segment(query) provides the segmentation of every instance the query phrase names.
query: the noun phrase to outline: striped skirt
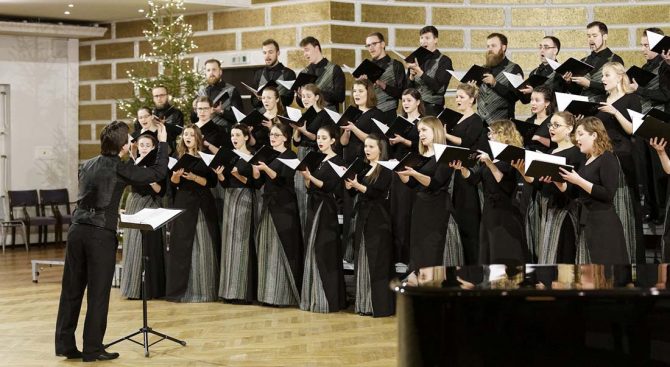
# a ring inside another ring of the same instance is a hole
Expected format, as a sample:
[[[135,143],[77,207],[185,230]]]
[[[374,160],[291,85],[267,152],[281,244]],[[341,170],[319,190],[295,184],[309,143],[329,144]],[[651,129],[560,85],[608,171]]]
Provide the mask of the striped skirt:
[[[358,257],[355,268],[356,272],[356,284],[355,307],[355,312],[364,315],[373,315],[373,309],[371,293],[372,292],[370,276],[369,265],[365,247],[365,236],[362,234],[358,251]]]
[[[216,260],[215,245],[212,240],[206,220],[202,211],[198,211],[198,215],[191,259],[191,264],[188,283],[186,291],[180,302],[211,302],[217,299],[216,291],[219,268]]]
[[[248,296],[253,280],[249,278],[251,261],[255,261],[251,252],[253,223],[254,204],[252,192],[246,188],[226,188],[224,198],[225,205],[223,210],[221,263],[220,279],[218,297],[228,300],[241,300],[250,301]]]
[[[329,306],[320,276],[316,258],[315,244],[321,211],[323,207],[323,202],[317,209],[307,240],[307,246],[305,254],[305,263],[302,283],[300,307],[301,310],[324,313],[329,312]]]
[[[525,215],[525,229],[528,248],[531,259],[535,260],[539,258],[540,248],[541,244],[543,216],[544,213],[541,208],[540,200],[542,199],[540,194],[534,193],[531,196]]]
[[[276,228],[269,210],[265,210],[260,222],[257,237],[256,246],[258,258],[258,287],[257,295],[258,301],[268,304],[280,306],[285,306],[298,305],[300,296],[296,284],[301,279],[294,279],[288,260],[277,232]]]
[[[542,218],[538,228],[538,237],[537,258],[538,264],[557,264],[558,260],[560,237],[563,231],[565,220],[572,221],[573,238],[577,239],[577,229],[579,225],[576,216],[574,212],[566,209],[550,208],[548,204],[549,199],[545,197],[539,197],[539,204],[535,206],[538,208],[539,213],[538,217]]]
[[[634,211],[633,196],[626,182],[623,170],[620,167],[618,185],[614,198],[614,208],[622,224],[624,231],[624,235],[630,261],[630,263],[636,263],[636,239],[635,216]]]
[[[120,286],[122,297],[137,299],[141,297],[141,282],[142,276],[141,272],[142,266],[142,236],[141,231],[137,229],[125,228],[123,238],[123,257],[122,261],[123,273]],[[140,195],[134,192],[130,192],[127,198],[125,210],[126,214],[134,214],[145,208],[160,208],[160,199],[149,195],[145,196]],[[164,261],[160,261],[161,266]]]
[[[443,259],[443,266],[460,266],[464,264],[464,257],[462,244],[458,227],[453,215],[450,212],[447,227],[446,238]]]
[[[298,206],[301,228],[306,228],[307,205],[308,199],[307,190],[305,186],[304,178],[300,172],[296,170],[294,180],[294,185],[296,196],[297,196]],[[302,160],[312,149],[308,147],[299,146],[298,149],[297,156],[299,160]]]

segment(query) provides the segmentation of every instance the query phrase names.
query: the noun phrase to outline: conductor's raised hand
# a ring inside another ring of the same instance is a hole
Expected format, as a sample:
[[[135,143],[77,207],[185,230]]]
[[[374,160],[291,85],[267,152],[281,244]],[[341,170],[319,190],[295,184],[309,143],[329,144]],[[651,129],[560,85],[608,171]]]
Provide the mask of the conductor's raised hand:
[[[167,142],[167,131],[164,123],[156,123],[157,129],[157,138],[159,142]]]

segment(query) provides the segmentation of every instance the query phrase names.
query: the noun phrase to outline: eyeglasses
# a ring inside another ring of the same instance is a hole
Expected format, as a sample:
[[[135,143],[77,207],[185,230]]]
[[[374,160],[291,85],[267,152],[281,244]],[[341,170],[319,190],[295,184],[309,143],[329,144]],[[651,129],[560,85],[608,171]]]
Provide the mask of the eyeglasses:
[[[207,107],[205,108],[196,108],[196,111],[201,112],[208,111],[212,108],[211,107]]]
[[[376,46],[376,45],[381,43],[381,41],[376,41],[378,42],[373,42],[369,44],[365,44],[366,49],[367,48],[370,48]]]
[[[279,133],[270,133],[269,136],[271,137],[278,138],[283,136],[283,134]]]
[[[540,50],[548,50],[554,48],[558,48],[555,46],[549,46],[543,45],[539,45],[538,48]]]
[[[153,98],[158,98],[165,97],[168,95],[166,94],[156,94],[158,95],[153,95]]]
[[[567,125],[557,124],[549,124],[549,129],[558,129],[559,127],[563,127]]]

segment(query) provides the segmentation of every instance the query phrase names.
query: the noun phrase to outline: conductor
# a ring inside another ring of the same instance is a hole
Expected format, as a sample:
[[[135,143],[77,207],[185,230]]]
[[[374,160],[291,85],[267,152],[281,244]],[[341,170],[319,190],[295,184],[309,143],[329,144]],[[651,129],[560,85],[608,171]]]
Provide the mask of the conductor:
[[[157,134],[159,142],[156,161],[153,165],[146,167],[137,166],[129,162],[123,163],[120,158],[127,154],[129,149],[128,126],[122,121],[113,121],[103,129],[100,135],[101,147],[101,154],[85,162],[79,170],[79,190],[76,209],[68,233],[65,262],[55,336],[55,351],[57,356],[63,356],[69,359],[83,358],[84,362],[116,359],[120,354],[106,352],[102,343],[106,328],[110,294],[116,259],[117,243],[116,234],[119,204],[124,188],[128,185],[148,184],[163,180],[167,173],[168,151],[166,130],[164,125],[159,124]],[[87,287],[87,309],[83,334],[83,352],[77,349],[75,338],[76,329],[84,292]]]

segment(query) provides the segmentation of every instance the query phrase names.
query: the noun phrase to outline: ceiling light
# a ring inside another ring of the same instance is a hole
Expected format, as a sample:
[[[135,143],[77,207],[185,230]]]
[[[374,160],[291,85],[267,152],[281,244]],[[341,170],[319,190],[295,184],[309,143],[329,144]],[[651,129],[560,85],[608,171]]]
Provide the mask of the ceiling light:
[[[70,11],[64,11],[65,16],[66,15],[70,15],[71,14]]]
[[[69,8],[73,8],[74,6],[74,4],[69,4],[68,6]]]
[[[138,12],[140,13],[144,13],[144,9],[139,9]]]

